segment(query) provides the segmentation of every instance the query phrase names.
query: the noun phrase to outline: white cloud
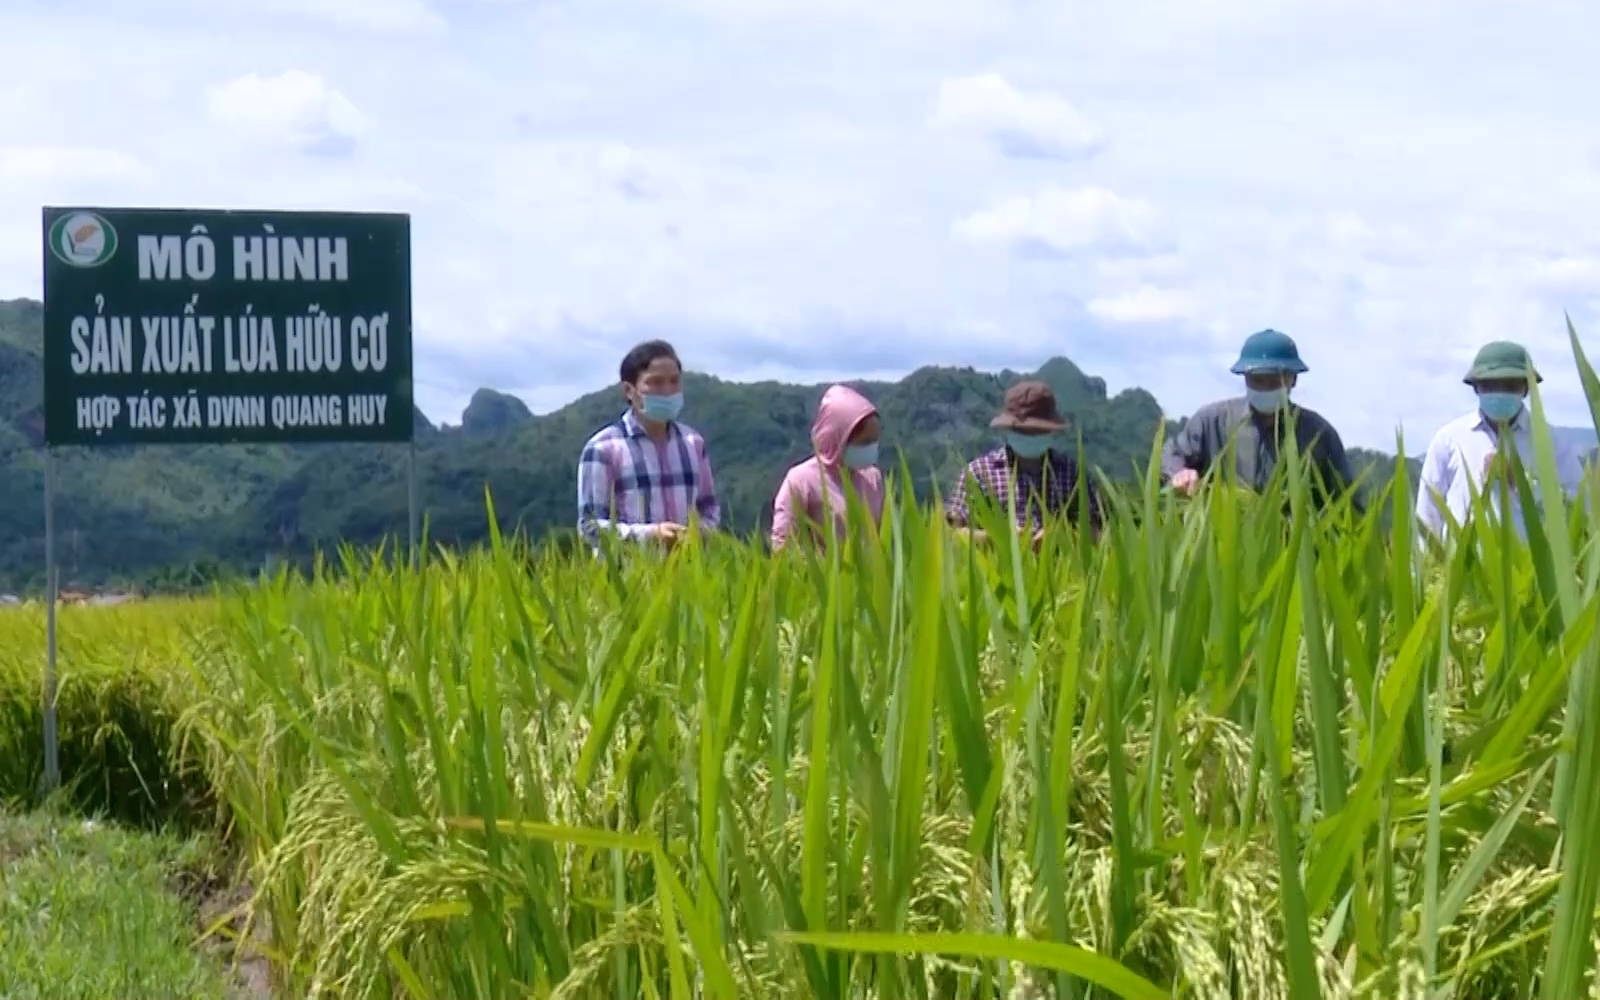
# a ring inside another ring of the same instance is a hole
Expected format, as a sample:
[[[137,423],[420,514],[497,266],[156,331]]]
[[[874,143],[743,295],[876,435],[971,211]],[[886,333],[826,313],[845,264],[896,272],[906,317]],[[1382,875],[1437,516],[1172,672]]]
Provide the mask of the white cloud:
[[[1187,274],[1188,267],[1182,256],[1172,252],[1159,252],[1148,255],[1128,257],[1122,256],[1104,256],[1095,260],[1095,274],[1099,282],[1108,287],[1116,287],[1132,282],[1167,281]]]
[[[1181,290],[1161,288],[1145,285],[1123,294],[1091,299],[1087,305],[1088,311],[1098,318],[1117,323],[1138,323],[1175,320],[1189,316],[1194,308],[1193,296]]]
[[[1033,195],[1011,197],[956,222],[956,235],[978,242],[1039,247],[1062,253],[1096,248],[1114,250],[1142,247],[1152,238],[1158,215],[1152,205],[1135,198],[1124,198],[1105,188],[1089,187],[1069,190],[1051,186]]]
[[[1600,257],[1582,256],[1564,256],[1542,262],[1535,267],[1536,282],[1555,291],[1600,293]]]
[[[210,116],[217,122],[253,140],[285,144],[303,148],[331,142],[353,141],[368,129],[367,117],[341,92],[328,86],[321,76],[293,68],[273,77],[250,73],[209,88],[205,100]]]
[[[238,16],[261,15],[298,16],[326,21],[338,25],[381,32],[436,32],[444,30],[447,23],[442,15],[426,0],[182,0],[187,3],[202,4],[213,11],[221,7]]]
[[[973,130],[983,135],[1004,154],[1021,158],[1062,158],[1090,153],[1101,143],[1100,131],[1065,98],[1052,92],[1024,92],[1012,86],[1004,77],[993,73],[946,80],[940,86],[932,117],[933,124],[941,127]]]
[[[102,181],[135,178],[148,172],[139,159],[120,150],[86,146],[0,146],[0,188],[10,183],[75,180],[82,181]]]
[[[1557,417],[1584,420],[1561,312],[1590,337],[1600,326],[1600,120],[1589,8],[1569,0],[1379,3],[1375,0],[1127,0],[1126,4],[1032,4],[969,0],[619,0],[601,5],[541,0],[85,0],[72,5],[0,3],[0,202],[0,296],[39,294],[38,213],[41,203],[384,209],[411,212],[420,399],[432,416],[453,418],[477,385],[526,386],[540,408],[613,379],[615,355],[644,333],[670,335],[687,358],[724,376],[829,377],[939,363],[1022,368],[1063,352],[1115,389],[1142,384],[1176,414],[1238,387],[1226,370],[1244,335],[1269,326],[1291,333],[1312,367],[1299,391],[1354,443],[1386,445],[1401,422],[1414,445],[1465,404],[1459,373],[1483,339],[1520,338],[1540,357]]]
[[[775,23],[784,29],[797,25],[867,25],[876,31],[900,35],[950,32],[983,33],[1012,20],[1011,11],[988,0],[881,0],[875,3],[862,3],[855,0],[645,0],[639,5],[648,10],[686,11],[719,21],[746,24]]]

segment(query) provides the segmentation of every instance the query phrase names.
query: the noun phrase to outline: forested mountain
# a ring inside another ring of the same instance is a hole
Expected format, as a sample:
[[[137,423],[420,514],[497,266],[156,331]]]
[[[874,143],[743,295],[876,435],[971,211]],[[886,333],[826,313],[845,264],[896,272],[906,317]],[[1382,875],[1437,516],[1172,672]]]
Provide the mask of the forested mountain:
[[[119,581],[143,583],[213,565],[256,566],[271,555],[296,557],[343,540],[366,545],[407,530],[406,450],[396,445],[133,447],[59,453],[56,515],[63,584],[83,586]],[[575,513],[576,458],[584,439],[623,408],[617,388],[605,387],[546,415],[534,415],[520,399],[485,388],[475,393],[458,426],[436,427],[417,414],[418,490],[433,539],[449,543],[475,542],[487,533],[484,488],[491,489],[503,528],[522,527],[535,534],[570,527]],[[893,383],[857,383],[884,415],[886,463],[900,450],[917,476],[919,493],[949,482],[963,461],[995,441],[988,425],[1008,385],[1031,374],[1050,382],[1092,461],[1113,477],[1127,478],[1144,466],[1163,413],[1154,396],[1139,388],[1108,396],[1106,385],[1064,358],[1054,358],[1035,373],[928,367]],[[809,426],[823,385],[736,383],[690,372],[685,378],[686,418],[712,443],[725,522],[736,530],[755,530],[769,516],[772,493],[788,465],[809,453]],[[0,582],[10,588],[37,586],[43,579],[42,308],[36,301],[0,302]],[[1388,457],[1359,452],[1359,463]]]

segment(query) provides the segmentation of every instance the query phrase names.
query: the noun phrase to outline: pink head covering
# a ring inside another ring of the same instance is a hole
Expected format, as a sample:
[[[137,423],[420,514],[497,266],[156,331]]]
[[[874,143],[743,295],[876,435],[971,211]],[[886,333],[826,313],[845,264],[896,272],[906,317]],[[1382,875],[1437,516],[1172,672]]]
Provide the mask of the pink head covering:
[[[823,465],[830,467],[838,466],[842,460],[848,440],[860,423],[877,411],[872,403],[859,393],[845,385],[835,384],[825,391],[811,430],[811,437],[816,455]]]

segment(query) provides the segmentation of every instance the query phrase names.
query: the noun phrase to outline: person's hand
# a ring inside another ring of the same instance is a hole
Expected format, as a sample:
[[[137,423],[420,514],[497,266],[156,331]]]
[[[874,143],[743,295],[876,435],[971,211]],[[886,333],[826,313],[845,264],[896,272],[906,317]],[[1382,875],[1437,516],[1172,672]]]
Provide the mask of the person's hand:
[[[987,545],[990,540],[985,530],[964,525],[952,525],[952,533],[955,538],[964,544]]]
[[[1197,488],[1199,480],[1199,475],[1197,471],[1192,469],[1183,469],[1171,477],[1170,484],[1174,489],[1186,495],[1192,496]]]
[[[686,526],[673,522],[663,522],[658,525],[655,534],[656,539],[669,548],[673,547],[680,541],[687,537],[688,531]]]
[[[1499,476],[1505,476],[1505,462],[1501,461],[1498,451],[1488,453],[1483,462],[1481,482],[1487,484]]]

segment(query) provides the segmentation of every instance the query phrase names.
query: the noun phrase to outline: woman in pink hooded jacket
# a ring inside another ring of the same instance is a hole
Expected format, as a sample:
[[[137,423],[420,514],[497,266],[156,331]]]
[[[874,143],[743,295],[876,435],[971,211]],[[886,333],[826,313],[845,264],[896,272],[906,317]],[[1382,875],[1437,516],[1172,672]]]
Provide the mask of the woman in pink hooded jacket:
[[[831,519],[834,536],[842,534],[847,524],[844,479],[848,475],[852,490],[859,502],[866,504],[875,522],[881,517],[884,495],[883,475],[876,465],[881,425],[876,409],[864,396],[847,386],[835,384],[824,393],[811,432],[815,456],[793,466],[786,475],[775,497],[771,541],[774,549],[782,548],[797,532],[805,531],[814,539],[821,540],[820,528]]]

